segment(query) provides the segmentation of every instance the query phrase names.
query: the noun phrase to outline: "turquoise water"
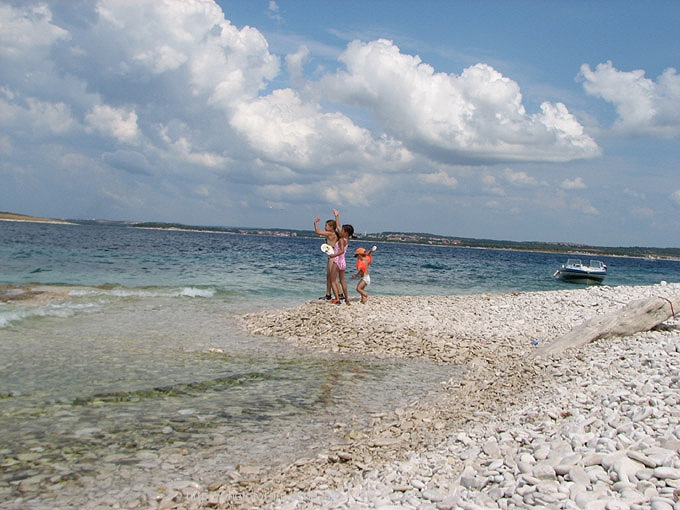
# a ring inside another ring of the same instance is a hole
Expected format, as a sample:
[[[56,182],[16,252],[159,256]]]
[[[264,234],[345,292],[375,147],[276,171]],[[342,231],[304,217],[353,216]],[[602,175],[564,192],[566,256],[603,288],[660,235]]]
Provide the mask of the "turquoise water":
[[[277,305],[286,300],[298,303],[324,292],[323,277],[324,255],[319,251],[319,239],[139,229],[119,226],[60,225],[11,222],[0,222],[0,284],[34,283],[91,287],[106,286],[99,291],[125,295],[158,293],[162,295],[226,299],[231,304],[249,308]],[[374,287],[376,293],[400,295],[438,295],[487,292],[551,290],[560,287],[551,275],[570,255],[382,243],[378,243],[379,248],[372,271],[380,285]],[[608,285],[654,284],[664,279],[670,282],[680,280],[680,262],[626,258],[597,257],[609,265]],[[373,244],[354,240],[351,248]]]
[[[414,361],[377,360],[321,355],[299,350],[277,339],[248,336],[239,325],[239,317],[245,312],[296,305],[325,294],[325,260],[318,239],[135,229],[131,227],[0,222],[0,437],[1,453],[0,499],[17,497],[17,482],[36,473],[56,474],[67,464],[71,478],[82,479],[103,468],[114,453],[119,460],[174,445],[190,445],[202,455],[222,458],[225,472],[240,464],[276,457],[281,463],[309,454],[334,441],[333,423],[368,420],[371,415],[418,399],[442,381],[456,376],[455,368]],[[371,294],[428,295],[547,290],[572,287],[551,276],[568,255],[469,249],[382,243],[378,247],[371,270]],[[625,285],[680,281],[680,261],[603,258],[609,268],[606,285]],[[165,473],[140,471],[139,479],[160,484]],[[46,490],[57,490],[63,481],[55,474]],[[373,245],[355,240],[351,248]]]

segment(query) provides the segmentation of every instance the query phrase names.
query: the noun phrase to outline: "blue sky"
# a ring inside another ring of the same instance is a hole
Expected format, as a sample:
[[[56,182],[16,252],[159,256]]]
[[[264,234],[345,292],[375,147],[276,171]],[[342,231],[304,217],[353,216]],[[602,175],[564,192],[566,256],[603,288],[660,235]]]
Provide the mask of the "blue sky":
[[[612,246],[680,247],[680,75],[679,1],[365,1],[92,0],[0,1],[0,210],[51,217],[180,222],[203,225],[311,229],[314,216],[329,217],[334,206],[359,232],[412,231],[456,236],[527,241],[559,241]]]

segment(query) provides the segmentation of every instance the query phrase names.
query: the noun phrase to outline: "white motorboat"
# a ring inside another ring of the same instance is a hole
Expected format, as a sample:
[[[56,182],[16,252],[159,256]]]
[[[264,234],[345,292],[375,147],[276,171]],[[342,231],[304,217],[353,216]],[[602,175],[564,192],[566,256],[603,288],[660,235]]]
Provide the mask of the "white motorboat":
[[[602,261],[594,260],[590,260],[589,265],[584,265],[580,259],[568,259],[566,263],[561,266],[553,275],[565,282],[575,283],[596,284],[601,284],[607,274],[607,266]]]

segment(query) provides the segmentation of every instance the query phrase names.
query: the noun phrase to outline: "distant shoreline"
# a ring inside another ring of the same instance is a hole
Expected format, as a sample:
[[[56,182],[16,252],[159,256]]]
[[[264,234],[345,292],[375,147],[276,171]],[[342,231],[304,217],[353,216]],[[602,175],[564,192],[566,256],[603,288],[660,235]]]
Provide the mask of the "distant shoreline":
[[[44,223],[67,224],[76,224],[69,221],[49,218],[45,218],[23,215],[11,213],[0,212],[0,221],[30,222],[33,223]]]
[[[529,241],[525,242],[467,238],[421,233],[380,232],[367,234],[360,236],[361,241],[448,247],[502,250],[526,252],[561,254],[578,258],[621,257],[655,260],[680,260],[680,248],[630,247],[608,247],[592,246],[573,243]],[[314,238],[318,237],[310,230],[267,228],[248,228],[187,225],[178,223],[97,220],[66,220],[37,217],[5,212],[0,212],[0,221],[10,221],[78,225],[94,224],[99,225],[120,226],[158,230],[185,231],[212,233],[260,235],[283,237],[291,237]]]

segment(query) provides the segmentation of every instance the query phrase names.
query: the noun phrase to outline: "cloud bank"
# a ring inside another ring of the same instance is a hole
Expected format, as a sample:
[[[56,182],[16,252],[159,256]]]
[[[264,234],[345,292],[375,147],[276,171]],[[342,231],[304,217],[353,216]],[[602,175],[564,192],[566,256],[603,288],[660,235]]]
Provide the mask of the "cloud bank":
[[[536,111],[527,111],[519,84],[483,61],[454,73],[439,72],[417,55],[406,54],[391,40],[351,41],[340,54],[336,67],[310,79],[304,70],[311,53],[305,45],[289,55],[272,54],[266,36],[255,27],[234,27],[218,4],[205,0],[98,0],[94,2],[26,2],[0,5],[0,106],[2,171],[18,202],[54,202],[66,215],[166,219],[214,218],[213,224],[233,224],[240,211],[280,210],[306,203],[363,207],[398,196],[411,203],[437,203],[436,194],[447,191],[463,202],[476,194],[513,197],[508,189],[546,193],[546,179],[509,166],[587,161],[603,155],[600,146],[563,102],[542,101]],[[580,72],[586,92],[615,105],[618,115],[614,131],[669,138],[680,134],[680,79],[674,69],[667,69],[654,83],[642,71],[620,72],[609,62],[592,69],[585,63]],[[575,193],[587,189],[581,177],[560,177],[554,186]],[[269,1],[267,15],[281,22],[278,4]],[[575,208],[592,214],[598,211],[583,199]]]
[[[526,113],[518,85],[486,64],[476,64],[457,76],[437,72],[418,57],[402,53],[391,41],[351,42],[340,58],[347,70],[327,75],[317,84],[307,84],[337,103],[365,108],[379,123],[380,130],[368,131],[340,111],[328,111],[295,89],[279,89],[265,95],[260,94],[279,73],[280,59],[269,52],[266,39],[255,27],[234,28],[217,4],[203,1],[161,2],[154,0],[102,0],[90,5],[89,22],[84,26],[61,27],[48,5],[40,3],[23,7],[2,6],[0,13],[4,21],[1,54],[13,64],[3,75],[6,108],[52,125],[57,135],[80,128],[92,137],[98,135],[113,142],[141,146],[147,141],[160,151],[183,125],[187,140],[207,140],[200,132],[209,130],[211,121],[221,121],[234,130],[212,141],[212,145],[247,141],[254,151],[276,163],[298,168],[346,164],[348,153],[360,153],[355,164],[375,163],[380,167],[409,160],[409,151],[449,163],[471,160],[526,161],[562,161],[597,156],[600,150],[562,103],[542,103],[540,112]],[[22,82],[27,74],[40,78],[27,88]],[[300,68],[300,57],[292,54],[289,60]]]
[[[340,58],[348,69],[323,78],[323,88],[334,101],[367,109],[381,128],[391,135],[403,141],[408,148],[430,158],[452,164],[474,161],[566,161],[600,155],[599,147],[562,103],[542,103],[540,112],[528,114],[522,103],[522,96],[517,84],[488,65],[480,63],[466,69],[459,75],[438,73],[417,56],[403,54],[393,42],[382,39],[366,43],[354,40]]]

